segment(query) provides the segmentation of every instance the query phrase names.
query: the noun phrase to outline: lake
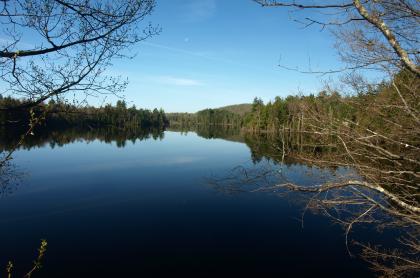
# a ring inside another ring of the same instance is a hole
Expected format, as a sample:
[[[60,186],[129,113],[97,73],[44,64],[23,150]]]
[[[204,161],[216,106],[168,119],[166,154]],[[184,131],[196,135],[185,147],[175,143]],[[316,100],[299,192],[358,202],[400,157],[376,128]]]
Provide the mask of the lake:
[[[36,256],[41,238],[49,241],[43,268],[33,277],[294,277],[372,277],[367,264],[347,253],[343,230],[325,217],[307,212],[302,226],[301,218],[304,205],[293,195],[285,197],[273,192],[262,192],[243,189],[239,186],[227,188],[215,181],[230,181],[223,178],[236,173],[234,168],[240,166],[257,171],[269,168],[274,172],[280,172],[290,180],[305,185],[314,184],[333,175],[330,171],[312,168],[303,164],[291,161],[282,165],[258,152],[259,141],[251,143],[232,133],[222,139],[210,134],[200,136],[194,132],[165,131],[154,134],[127,138],[95,134],[79,136],[72,134],[47,136],[41,140],[28,144],[15,153],[11,173],[16,176],[3,191],[0,201],[0,265],[3,270],[10,259],[14,262],[17,277],[29,269]],[[264,180],[268,183],[276,183],[275,175]]]

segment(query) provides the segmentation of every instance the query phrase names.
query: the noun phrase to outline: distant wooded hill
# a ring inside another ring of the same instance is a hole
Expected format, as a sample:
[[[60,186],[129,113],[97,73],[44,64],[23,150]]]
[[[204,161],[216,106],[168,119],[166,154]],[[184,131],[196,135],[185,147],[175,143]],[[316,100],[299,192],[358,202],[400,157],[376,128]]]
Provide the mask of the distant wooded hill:
[[[246,114],[251,112],[252,110],[252,104],[245,103],[243,104],[232,105],[221,107],[214,110],[221,110],[230,112],[234,114],[239,114],[237,115],[243,116]]]
[[[241,125],[242,120],[245,115],[252,112],[252,104],[248,104],[243,104],[232,105],[211,109],[207,109],[201,110],[195,113],[168,113],[166,114],[171,126],[181,126],[210,125],[234,125],[236,126]]]

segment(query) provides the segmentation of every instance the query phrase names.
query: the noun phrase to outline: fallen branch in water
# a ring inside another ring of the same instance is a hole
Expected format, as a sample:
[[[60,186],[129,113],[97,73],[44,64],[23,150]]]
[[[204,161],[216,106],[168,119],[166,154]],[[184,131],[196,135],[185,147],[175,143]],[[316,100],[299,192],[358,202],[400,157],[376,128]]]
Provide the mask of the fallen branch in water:
[[[290,190],[297,191],[305,192],[320,193],[325,192],[329,190],[342,188],[352,186],[359,186],[367,188],[383,194],[385,196],[394,202],[400,207],[410,212],[415,213],[420,213],[420,207],[408,204],[402,200],[397,196],[389,191],[380,186],[361,181],[355,180],[350,180],[345,182],[333,183],[327,183],[319,185],[311,186],[301,186],[291,183],[278,184],[270,188],[262,188],[259,190],[264,190],[278,188],[286,188]]]

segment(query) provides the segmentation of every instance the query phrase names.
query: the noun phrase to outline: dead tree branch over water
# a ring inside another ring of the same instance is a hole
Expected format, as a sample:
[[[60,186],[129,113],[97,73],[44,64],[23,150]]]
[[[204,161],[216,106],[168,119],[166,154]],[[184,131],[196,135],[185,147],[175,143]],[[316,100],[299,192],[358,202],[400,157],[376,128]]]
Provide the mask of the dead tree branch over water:
[[[317,184],[303,186],[297,183],[289,181],[282,171],[287,175],[287,169],[283,169],[289,163],[279,165],[280,169],[272,165],[265,165],[260,163],[251,167],[235,167],[227,176],[210,179],[210,185],[217,190],[230,193],[257,192],[264,192],[277,194],[281,197],[288,196],[288,200],[294,202],[302,208],[302,214],[301,219],[303,228],[305,216],[308,212],[324,215],[343,228],[347,250],[351,256],[359,256],[366,260],[379,277],[416,277],[420,269],[420,259],[419,255],[420,245],[420,220],[419,207],[408,204],[398,199],[401,195],[374,186],[351,174],[345,174],[334,176],[328,174]],[[371,227],[379,234],[390,231],[399,235],[392,244],[393,248],[381,246],[380,241],[372,238],[367,242],[359,228],[360,226]],[[324,171],[328,173],[338,172],[346,168],[340,167],[327,166],[324,164],[312,164],[308,169],[314,166],[315,179],[319,178],[318,174]],[[280,154],[275,156],[280,164]],[[269,157],[274,157],[270,154],[265,154]],[[285,182],[275,184],[280,180]],[[325,178],[326,182],[322,182]]]

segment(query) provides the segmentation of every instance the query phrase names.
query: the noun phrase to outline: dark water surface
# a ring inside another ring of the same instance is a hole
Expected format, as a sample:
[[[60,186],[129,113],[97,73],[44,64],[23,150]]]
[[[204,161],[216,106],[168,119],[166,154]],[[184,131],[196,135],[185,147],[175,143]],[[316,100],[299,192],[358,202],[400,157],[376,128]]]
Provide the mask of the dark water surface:
[[[41,238],[49,241],[43,268],[34,277],[368,277],[372,275],[364,263],[347,255],[342,229],[324,217],[306,214],[303,229],[300,219],[303,207],[287,198],[283,198],[271,193],[258,192],[228,193],[209,185],[207,177],[222,176],[237,165],[269,165],[266,159],[259,157],[244,143],[218,139],[206,139],[195,134],[166,131],[163,135],[143,140],[120,141],[92,139],[71,140],[61,146],[46,141],[34,148],[19,150],[14,156],[15,173],[20,176],[21,183],[2,195],[0,202],[0,266],[3,272],[8,261],[13,259],[17,275],[30,268]],[[302,184],[315,184],[322,173],[308,174],[306,165],[290,164],[284,170],[291,179]]]

